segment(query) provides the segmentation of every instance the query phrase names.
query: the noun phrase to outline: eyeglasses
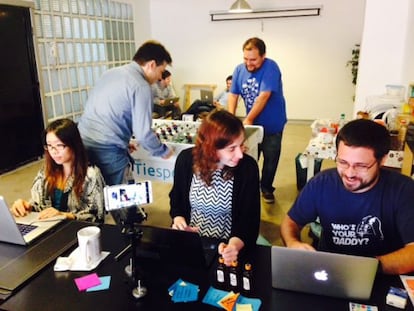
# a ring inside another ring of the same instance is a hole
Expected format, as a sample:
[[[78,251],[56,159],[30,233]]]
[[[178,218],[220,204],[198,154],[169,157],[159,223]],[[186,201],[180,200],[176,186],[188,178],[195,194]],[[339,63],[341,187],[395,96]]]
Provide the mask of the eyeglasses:
[[[351,167],[352,167],[353,170],[359,173],[365,173],[374,166],[377,162],[376,160],[371,164],[357,163],[352,165],[349,163],[339,158],[336,158],[335,160],[338,168],[346,170]]]
[[[44,146],[44,150],[51,152],[52,151],[56,151],[60,152],[64,150],[67,146],[64,144],[57,144],[53,146],[54,145],[47,144],[45,145]]]

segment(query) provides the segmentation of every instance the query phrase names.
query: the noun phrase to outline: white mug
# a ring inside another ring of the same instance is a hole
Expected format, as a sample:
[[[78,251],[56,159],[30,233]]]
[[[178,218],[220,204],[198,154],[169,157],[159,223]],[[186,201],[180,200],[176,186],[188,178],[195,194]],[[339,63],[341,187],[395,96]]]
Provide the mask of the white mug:
[[[79,249],[79,260],[86,265],[92,264],[96,262],[100,259],[101,255],[101,244],[100,239],[101,231],[99,227],[93,226],[90,226],[80,229],[77,233]]]

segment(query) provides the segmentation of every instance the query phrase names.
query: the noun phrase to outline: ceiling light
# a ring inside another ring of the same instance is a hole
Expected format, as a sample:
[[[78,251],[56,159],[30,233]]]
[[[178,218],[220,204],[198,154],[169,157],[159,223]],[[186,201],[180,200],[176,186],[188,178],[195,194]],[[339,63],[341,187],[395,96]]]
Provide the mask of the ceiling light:
[[[229,12],[234,13],[239,13],[252,12],[252,9],[246,0],[236,0],[233,4],[229,10]]]

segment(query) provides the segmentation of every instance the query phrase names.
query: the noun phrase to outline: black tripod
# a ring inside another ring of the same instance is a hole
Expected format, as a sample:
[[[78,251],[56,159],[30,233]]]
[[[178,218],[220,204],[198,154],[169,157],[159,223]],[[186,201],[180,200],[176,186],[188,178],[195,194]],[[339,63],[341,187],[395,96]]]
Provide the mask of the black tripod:
[[[147,288],[141,285],[141,281],[137,267],[137,263],[136,252],[138,243],[141,239],[143,234],[142,230],[137,225],[147,219],[147,215],[143,209],[136,205],[134,205],[127,208],[120,210],[115,211],[120,213],[113,217],[118,220],[122,227],[122,234],[128,238],[130,242],[124,249],[115,256],[115,260],[118,261],[129,251],[132,252],[130,261],[129,265],[125,267],[125,271],[128,276],[132,277],[132,280],[135,287],[133,288],[132,293],[133,297],[138,299],[144,297],[147,292]]]

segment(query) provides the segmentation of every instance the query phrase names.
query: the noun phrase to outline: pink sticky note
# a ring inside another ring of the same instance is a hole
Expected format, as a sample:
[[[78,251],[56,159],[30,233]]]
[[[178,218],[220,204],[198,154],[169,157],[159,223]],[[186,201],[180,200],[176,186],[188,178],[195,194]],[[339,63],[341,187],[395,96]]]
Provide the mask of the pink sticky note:
[[[91,287],[93,287],[101,284],[101,282],[97,274],[96,273],[92,273],[94,274],[91,274],[81,277],[75,279],[75,282],[77,286],[79,291],[83,291]]]

